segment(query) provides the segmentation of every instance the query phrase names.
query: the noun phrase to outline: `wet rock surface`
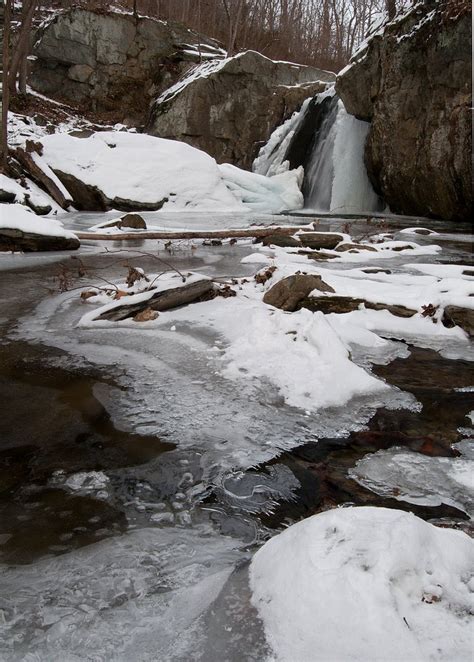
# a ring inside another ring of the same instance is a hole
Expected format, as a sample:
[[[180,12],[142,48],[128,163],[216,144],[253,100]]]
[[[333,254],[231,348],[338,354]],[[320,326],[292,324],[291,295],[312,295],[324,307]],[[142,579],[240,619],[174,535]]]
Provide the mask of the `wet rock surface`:
[[[372,122],[366,146],[365,160],[369,176],[376,191],[382,195],[392,210],[402,213],[429,215],[448,219],[469,221],[472,217],[472,199],[471,126],[470,115],[471,21],[470,4],[463,0],[435,2],[431,0],[420,4],[385,27],[384,31],[370,40],[365,50],[355,56],[353,64],[338,76],[336,88],[348,112],[363,120]]]

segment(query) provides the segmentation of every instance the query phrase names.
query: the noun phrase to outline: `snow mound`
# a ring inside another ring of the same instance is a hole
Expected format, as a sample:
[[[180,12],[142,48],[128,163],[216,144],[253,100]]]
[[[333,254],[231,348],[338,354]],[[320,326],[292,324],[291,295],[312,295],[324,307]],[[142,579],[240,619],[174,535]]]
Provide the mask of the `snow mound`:
[[[44,137],[42,161],[55,172],[72,176],[87,186],[96,188],[102,193],[110,206],[120,206],[120,201],[126,201],[130,207],[158,209],[163,202],[163,209],[168,211],[179,210],[245,211],[252,210],[273,212],[302,207],[303,201],[299,188],[301,177],[298,171],[286,173],[282,176],[267,178],[240,170],[231,166],[218,166],[215,160],[205,153],[182,142],[134,133],[106,131],[93,134],[86,138],[78,138],[64,133]]]
[[[326,662],[385,661],[471,660],[472,638],[469,616],[473,585],[473,541],[463,532],[438,528],[408,513],[381,508],[362,507],[332,510],[309,518],[289,528],[265,544],[255,555],[250,570],[252,601],[263,621],[267,638],[274,650],[276,659],[288,662],[322,661]]]
[[[240,380],[243,374],[275,385],[288,405],[311,411],[326,407],[344,405],[356,396],[389,391],[387,384],[370,374],[350,360],[348,350],[321,312],[314,313],[303,309],[288,315],[281,311],[255,306],[253,310],[246,311],[244,328],[234,323],[235,335],[229,348],[225,352],[222,359],[229,363],[222,373],[229,378]]]
[[[60,222],[50,218],[38,217],[31,211],[19,204],[0,204],[0,229],[18,230],[22,232],[57,237],[72,238],[76,238],[75,234],[68,230],[65,230]]]

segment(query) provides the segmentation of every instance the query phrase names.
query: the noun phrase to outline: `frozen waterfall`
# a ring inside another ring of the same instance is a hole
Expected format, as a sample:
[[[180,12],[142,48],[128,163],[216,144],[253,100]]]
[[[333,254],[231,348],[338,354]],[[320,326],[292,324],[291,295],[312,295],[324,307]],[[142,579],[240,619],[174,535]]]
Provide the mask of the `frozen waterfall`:
[[[342,102],[331,88],[306,101],[299,112],[295,114],[273,133],[268,142],[261,150],[253,166],[255,172],[268,175],[303,166],[305,171],[303,187],[306,209],[337,214],[355,214],[382,211],[385,204],[372,188],[364,162],[364,148],[370,124],[359,120],[347,113]]]
[[[306,170],[307,190],[305,198],[305,208],[328,212],[344,214],[379,211],[383,209],[382,201],[372,188],[364,163],[364,147],[370,125],[347,113],[342,102],[335,97],[327,115],[321,126]]]

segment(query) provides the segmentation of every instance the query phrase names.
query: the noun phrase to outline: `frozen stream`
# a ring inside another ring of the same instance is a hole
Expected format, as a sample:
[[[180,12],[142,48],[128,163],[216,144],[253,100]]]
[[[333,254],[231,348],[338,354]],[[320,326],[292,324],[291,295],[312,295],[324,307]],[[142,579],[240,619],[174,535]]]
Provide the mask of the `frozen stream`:
[[[355,398],[343,407],[311,413],[287,406],[274,386],[254,380],[228,380],[222,373],[221,355],[226,341],[204,323],[190,325],[177,314],[157,330],[75,327],[85,310],[78,294],[100,275],[111,281],[123,275],[124,256],[102,255],[103,247],[83,245],[78,255],[88,271],[78,282],[79,289],[53,295],[60,257],[74,273],[79,262],[68,256],[1,256],[0,393],[7,408],[0,427],[2,441],[0,485],[4,499],[0,513],[0,659],[37,661],[112,660],[264,660],[268,652],[260,623],[248,599],[247,564],[255,547],[291,518],[301,494],[301,478],[288,459],[295,448],[316,448],[321,439],[340,447],[382,409],[395,418],[401,409],[415,416],[420,409],[416,396],[397,382],[382,394]],[[255,250],[250,242],[210,247],[185,242],[159,254],[182,271],[191,270],[217,278],[252,277],[259,265],[240,262]],[[207,228],[240,227],[251,222],[300,224],[312,220],[295,217],[204,217],[197,224]],[[462,232],[439,236],[445,261],[469,263],[470,239]],[[147,220],[171,229],[190,225],[184,216],[145,214]],[[104,215],[78,214],[67,222],[72,229],[85,229],[108,217]],[[317,229],[342,231],[347,219],[325,219]],[[123,245],[144,251],[156,249],[156,242],[137,240]],[[406,346],[393,340],[393,357],[406,358]],[[362,219],[350,229],[355,237],[368,231]],[[415,224],[412,219],[390,219],[390,227]],[[382,264],[396,270],[405,258],[401,256]],[[139,264],[148,271],[157,267],[146,255]],[[387,356],[370,356],[373,363],[387,364]],[[455,386],[468,387],[460,375]],[[354,359],[364,365],[365,358],[354,353]],[[430,222],[430,226],[441,231],[444,226]],[[339,504],[350,500],[341,492]]]

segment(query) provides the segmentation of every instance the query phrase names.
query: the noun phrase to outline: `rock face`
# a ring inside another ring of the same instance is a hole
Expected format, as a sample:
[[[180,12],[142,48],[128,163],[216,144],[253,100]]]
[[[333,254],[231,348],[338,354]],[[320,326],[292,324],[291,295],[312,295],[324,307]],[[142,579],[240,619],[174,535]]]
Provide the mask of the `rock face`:
[[[325,89],[326,84],[334,81],[334,74],[302,65],[273,61],[252,50],[220,62],[211,62],[203,64],[190,75],[162,94],[153,105],[147,130],[151,135],[182,140],[209,153],[220,163],[227,162],[249,169],[261,145],[268,140],[273,130],[299,108],[304,100]]]
[[[356,55],[353,63],[337,77],[336,89],[349,113],[372,123],[366,146],[365,161],[373,186],[384,198],[393,211],[410,214],[419,214],[455,220],[468,220],[472,219],[471,104],[471,9],[466,0],[426,0],[401,17],[388,24],[383,32],[370,40],[365,50]]]
[[[131,121],[143,122],[148,110],[149,101],[176,81],[192,64],[200,61],[198,42],[204,58],[222,57],[224,53],[214,41],[192,31],[177,23],[160,21],[147,17],[140,17],[136,20],[129,14],[112,12],[98,13],[77,8],[60,13],[40,31],[34,50],[35,60],[30,79],[31,86],[38,91],[98,111],[116,111],[120,120],[128,114]]]

